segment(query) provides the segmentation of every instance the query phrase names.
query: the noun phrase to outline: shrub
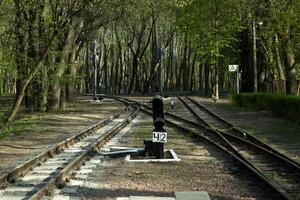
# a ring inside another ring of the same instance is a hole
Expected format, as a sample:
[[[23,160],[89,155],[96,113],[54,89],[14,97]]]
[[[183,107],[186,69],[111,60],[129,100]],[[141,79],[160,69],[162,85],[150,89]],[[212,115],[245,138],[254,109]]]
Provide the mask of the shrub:
[[[300,97],[294,96],[287,96],[275,94],[261,93],[243,93],[241,94],[237,94],[233,95],[233,98],[236,103],[243,107],[248,107],[260,110],[267,110],[271,111],[274,116],[276,116],[295,121],[299,123],[300,123]]]

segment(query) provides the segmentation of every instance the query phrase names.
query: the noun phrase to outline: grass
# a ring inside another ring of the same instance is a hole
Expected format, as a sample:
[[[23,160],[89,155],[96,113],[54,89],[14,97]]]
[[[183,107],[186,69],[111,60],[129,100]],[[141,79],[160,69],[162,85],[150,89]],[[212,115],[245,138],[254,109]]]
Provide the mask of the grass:
[[[263,133],[254,129],[254,134],[259,136],[265,139],[271,138],[271,141],[275,143],[287,145],[291,147],[294,146],[299,149],[300,139],[300,126],[291,123],[285,122],[280,122],[278,123],[270,124],[266,124],[265,130]]]
[[[11,135],[19,135],[23,133],[26,133],[34,131],[37,127],[41,116],[41,113],[32,113],[28,114],[20,113],[18,117],[11,123],[5,127],[3,127],[4,123],[4,119],[5,120],[10,109],[14,101],[12,96],[11,96],[3,95],[5,96],[0,96],[0,127],[4,128],[0,129],[0,140],[2,140],[7,137]]]
[[[268,127],[269,131],[266,132],[271,132],[274,134],[283,134],[293,136],[291,135],[296,135],[300,137],[300,125],[290,121],[283,119],[276,118],[272,119],[275,120],[274,123],[270,124],[265,123],[264,125]],[[245,119],[246,121],[247,114],[251,113],[255,115],[256,114],[260,115],[259,118],[271,118],[271,116],[267,114],[269,113],[267,112],[259,112],[255,109],[250,108],[246,107],[242,107],[237,104],[233,102],[234,103],[223,103],[213,104],[217,107],[223,110],[224,111],[229,112],[233,114],[232,116],[237,115],[242,116],[238,114],[245,112]],[[240,125],[241,128],[244,128],[256,134],[264,134],[259,131],[257,131],[257,127],[254,127],[246,125]]]
[[[9,125],[7,126],[9,127],[4,128],[0,134],[0,140],[1,140],[11,135],[19,135],[26,132],[30,132],[35,129],[37,129],[38,123],[38,122],[40,119],[41,118],[37,115],[32,115],[25,118],[22,118],[15,121]]]
[[[217,105],[223,109],[223,110],[228,111],[232,111],[247,112],[253,111],[253,109],[246,107],[242,107],[237,104],[238,103],[233,102],[231,103],[219,103],[215,105]]]
[[[56,114],[61,114],[73,112],[74,113],[82,113],[85,108],[93,110],[93,104],[88,104],[84,102],[77,101],[73,103],[68,103],[67,109],[65,111],[47,112],[47,115],[43,115],[46,113],[40,112],[30,112],[20,111],[16,119],[6,127],[3,127],[4,121],[13,103],[13,96],[0,96],[0,141],[7,137],[12,135],[29,134],[34,132],[41,133],[48,131],[53,131],[56,127],[50,125],[42,124],[38,124],[42,120],[51,121],[52,116],[55,119]]]
[[[262,93],[241,93],[243,94],[239,94],[233,95],[233,100],[243,107],[248,107],[253,108],[259,110],[266,110],[271,111],[273,115],[279,117],[291,120],[299,123],[300,125],[300,97],[289,95],[290,96],[276,94]]]
[[[218,112],[223,118],[232,120],[234,124],[258,137],[269,144],[277,146],[286,150],[291,149],[299,149],[300,143],[300,124],[281,118],[273,117],[270,111],[260,111],[254,108],[241,107],[234,102],[229,103],[220,103],[210,104],[217,108]]]
[[[19,135],[23,133],[29,133],[34,131],[38,129],[39,130],[53,130],[53,128],[49,126],[38,127],[38,122],[41,120],[42,112],[37,112],[25,113],[21,111],[18,115],[18,117],[11,123],[5,127],[3,127],[4,123],[4,121],[13,103],[13,97],[11,96],[0,96],[0,140],[2,140],[7,137],[13,135]]]

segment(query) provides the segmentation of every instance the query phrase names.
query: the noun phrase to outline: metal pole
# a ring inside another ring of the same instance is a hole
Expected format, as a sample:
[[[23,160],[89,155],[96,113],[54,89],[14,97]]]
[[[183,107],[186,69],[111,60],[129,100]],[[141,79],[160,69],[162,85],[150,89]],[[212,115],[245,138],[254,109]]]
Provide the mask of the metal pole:
[[[97,100],[97,63],[98,65],[97,56],[97,48],[96,41],[94,41],[94,47],[93,45],[94,49],[93,55],[94,61],[94,100]]]
[[[237,89],[236,87],[237,91],[237,94],[239,94],[239,66],[237,67],[236,76],[236,83]]]
[[[95,57],[94,72],[94,100],[97,100],[97,68],[96,55]]]
[[[161,45],[161,49],[160,60],[160,86],[159,90],[161,91],[159,91],[161,95],[163,95],[164,81],[164,73],[163,58],[163,50],[164,52],[163,47],[163,45]]]
[[[254,14],[254,10],[253,12],[253,17],[252,15],[253,21],[251,22],[253,22],[252,26],[253,32],[253,92],[256,93],[257,93],[258,89],[257,76],[257,53],[256,36],[256,22]]]

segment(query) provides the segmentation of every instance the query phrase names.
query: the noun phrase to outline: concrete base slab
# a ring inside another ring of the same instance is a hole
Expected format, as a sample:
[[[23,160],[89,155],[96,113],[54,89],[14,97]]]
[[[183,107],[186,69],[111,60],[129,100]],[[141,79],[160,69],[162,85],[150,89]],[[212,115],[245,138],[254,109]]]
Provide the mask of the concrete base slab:
[[[34,191],[35,187],[17,187],[11,186],[13,187],[9,187],[4,190],[7,192],[27,192]]]
[[[64,155],[60,155],[60,156],[56,158],[52,158],[48,160],[45,164],[61,164],[68,161],[69,160],[73,159],[75,156],[76,155],[69,155],[71,156]]]
[[[68,200],[71,198],[68,196],[61,195],[57,195],[55,196],[54,196],[52,200]]]
[[[52,160],[48,160],[46,164],[48,165],[46,166],[64,166],[67,162],[68,161],[64,158],[60,159]]]
[[[75,173],[77,174],[73,177],[80,180],[85,180],[90,176],[87,174],[81,174]]]
[[[77,173],[82,174],[91,174],[93,170],[94,169],[82,169]]]
[[[69,194],[77,194],[78,191],[76,190],[79,188],[73,187],[66,187],[62,189],[62,192]]]
[[[85,151],[83,150],[85,149],[76,148],[70,149],[72,148],[68,149],[67,149],[63,152],[70,153],[77,153]]]
[[[16,196],[10,195],[2,196],[1,194],[0,199],[1,200],[20,200],[24,199],[24,196]]]
[[[40,181],[40,182],[44,180],[50,176],[46,175],[41,175],[37,174],[35,175],[29,175],[22,178],[19,180],[26,181]]]
[[[131,155],[127,155],[125,159],[126,161],[131,162],[179,162],[182,160],[180,159],[179,159],[177,155],[173,149],[169,149],[171,150],[166,150],[165,152],[169,151],[172,157],[173,158],[167,159],[133,159],[132,160]]]
[[[194,192],[175,192],[175,196],[176,200],[211,200],[207,192],[201,191],[196,191]]]
[[[49,166],[48,162],[47,165],[45,165],[39,166],[34,168],[34,170],[38,171],[49,170],[57,170],[59,168],[63,168],[64,165],[62,164],[53,164]]]
[[[109,152],[99,152],[101,155],[113,157],[120,157],[129,155],[134,154],[138,154],[140,152],[145,150],[143,148],[142,150],[136,149],[126,149],[128,150],[124,150]]]
[[[111,152],[125,150],[132,150],[135,149],[142,150],[145,148],[141,148],[129,147],[119,146],[121,147],[117,146],[113,146],[115,147],[109,147],[109,151]]]
[[[34,187],[9,187],[5,189],[5,192],[9,192],[14,193],[14,192],[19,193],[26,193],[31,191],[35,191],[38,190]]]
[[[99,135],[93,135],[88,137],[91,139],[95,139],[99,138]],[[103,132],[96,132],[97,134],[101,134]]]
[[[91,143],[90,142],[86,142],[80,141],[76,143],[72,146],[75,147],[79,148],[82,147],[87,146]]]
[[[79,180],[70,180],[70,181],[69,185],[72,186],[82,186],[83,185],[83,181]]]
[[[94,159],[90,161],[90,163],[94,164],[98,164],[102,161],[99,159]]]
[[[41,170],[35,169],[30,173],[33,174],[50,174],[56,171],[56,169],[48,170]]]
[[[87,166],[82,166],[80,169],[80,171],[84,171],[82,170],[89,171],[94,171],[92,170],[96,168],[95,167]]]
[[[147,197],[141,196],[131,196],[130,195],[129,200],[175,200],[175,198],[171,197],[157,197],[151,196]]]

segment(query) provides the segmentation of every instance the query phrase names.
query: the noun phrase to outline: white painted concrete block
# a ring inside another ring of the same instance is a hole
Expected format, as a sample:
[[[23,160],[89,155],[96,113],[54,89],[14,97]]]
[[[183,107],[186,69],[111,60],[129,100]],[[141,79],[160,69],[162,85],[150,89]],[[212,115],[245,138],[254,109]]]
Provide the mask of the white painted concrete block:
[[[69,183],[70,186],[82,186],[84,182],[85,181],[79,180],[77,180],[71,179]]]
[[[175,200],[175,198],[171,197],[157,197],[151,196],[147,197],[141,196],[130,196],[130,198],[128,199],[133,200]]]
[[[1,200],[20,200],[24,199],[24,196],[20,196],[8,195],[2,196],[1,194],[0,199]]]
[[[61,195],[55,195],[53,198],[53,200],[68,200],[71,198],[69,196]]]

